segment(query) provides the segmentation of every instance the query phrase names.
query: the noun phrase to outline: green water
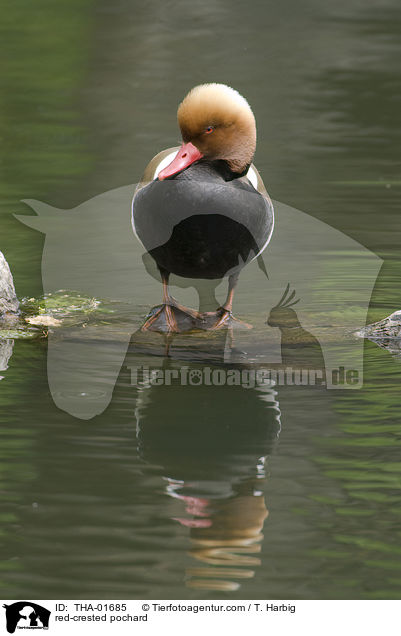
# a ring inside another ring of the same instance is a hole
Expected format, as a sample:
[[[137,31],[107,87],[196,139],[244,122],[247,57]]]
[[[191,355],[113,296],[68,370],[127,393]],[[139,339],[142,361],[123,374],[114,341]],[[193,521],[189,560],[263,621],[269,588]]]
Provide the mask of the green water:
[[[91,420],[78,419],[57,408],[49,391],[46,362],[47,340],[16,340],[7,370],[0,372],[1,439],[0,450],[0,592],[3,598],[399,598],[401,589],[400,508],[401,474],[399,408],[400,362],[387,351],[366,342],[363,389],[331,391],[319,386],[280,386],[268,391],[225,386],[133,386],[129,368],[138,358],[138,343],[131,342],[108,408]],[[1,249],[9,260],[19,297],[40,296],[43,235],[19,223],[12,214],[31,214],[21,199],[38,199],[60,208],[73,208],[97,194],[138,181],[147,162],[158,150],[177,144],[176,105],[190,87],[205,80],[231,84],[249,99],[258,123],[257,165],[272,197],[334,226],[385,260],[373,292],[368,321],[381,319],[401,307],[399,198],[400,194],[400,45],[401,10],[395,0],[379,3],[370,0],[242,3],[237,0],[199,3],[171,2],[57,2],[6,2],[0,35],[4,53],[1,72]],[[106,355],[117,347],[119,328],[109,331],[110,319],[102,315]],[[183,345],[181,354],[192,369],[201,355]],[[140,363],[164,365],[163,358],[141,352]],[[337,255],[338,274],[342,273],[342,254]],[[139,319],[145,308],[134,308]]]

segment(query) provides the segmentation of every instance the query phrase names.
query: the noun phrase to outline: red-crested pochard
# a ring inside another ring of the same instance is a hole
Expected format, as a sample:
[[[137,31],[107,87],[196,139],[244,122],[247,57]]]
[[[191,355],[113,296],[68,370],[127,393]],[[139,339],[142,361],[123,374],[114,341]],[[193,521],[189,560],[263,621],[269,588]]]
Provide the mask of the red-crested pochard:
[[[142,329],[164,332],[178,332],[195,328],[212,329],[233,325],[232,306],[234,291],[241,269],[263,251],[271,238],[274,223],[273,206],[258,172],[252,164],[256,146],[256,128],[254,116],[248,102],[235,90],[223,84],[198,85],[190,91],[178,108],[178,123],[181,130],[183,142],[180,148],[171,148],[156,155],[148,165],[133,198],[133,226],[136,234],[157,265],[163,282],[163,304],[152,309]],[[192,279],[218,279],[229,277],[228,293],[225,303],[214,312],[202,313],[181,306],[170,296],[168,288],[169,275],[173,274]]]

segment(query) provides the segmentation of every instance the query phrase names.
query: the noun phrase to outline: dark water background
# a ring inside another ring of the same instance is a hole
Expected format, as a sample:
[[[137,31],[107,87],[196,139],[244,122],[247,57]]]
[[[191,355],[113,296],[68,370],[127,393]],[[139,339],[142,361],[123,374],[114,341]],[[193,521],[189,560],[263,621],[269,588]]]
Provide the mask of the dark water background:
[[[46,368],[46,341],[15,341],[13,357],[0,385],[1,426],[0,465],[0,572],[1,596],[10,598],[399,598],[401,589],[400,506],[400,362],[372,343],[366,343],[364,387],[357,391],[330,391],[315,387],[279,387],[277,394],[238,387],[198,387],[184,392],[181,387],[137,389],[130,386],[127,367],[122,370],[110,407],[91,421],[77,420],[56,408],[48,391]],[[258,124],[257,164],[272,197],[326,221],[378,254],[385,261],[372,297],[370,322],[400,308],[400,203],[401,7],[394,1],[270,2],[227,0],[200,3],[120,0],[113,2],[20,0],[5,3],[0,36],[4,53],[1,75],[1,248],[11,265],[19,297],[41,294],[40,268],[43,236],[17,223],[12,214],[28,212],[21,199],[38,198],[60,208],[71,208],[97,194],[138,180],[147,161],[160,149],[177,144],[176,106],[188,89],[201,82],[218,81],[234,86],[251,102]]]

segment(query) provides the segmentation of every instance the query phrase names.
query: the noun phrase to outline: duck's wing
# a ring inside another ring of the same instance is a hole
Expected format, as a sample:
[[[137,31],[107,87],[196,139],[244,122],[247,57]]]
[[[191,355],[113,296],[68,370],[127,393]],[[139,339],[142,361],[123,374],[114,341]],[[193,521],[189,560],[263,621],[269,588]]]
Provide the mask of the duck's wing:
[[[254,164],[252,163],[245,178],[247,178],[253,186],[266,200],[268,204],[272,214],[273,220],[273,225],[269,236],[266,242],[262,248],[259,252],[257,256],[257,262],[259,267],[265,276],[269,279],[269,277],[265,263],[262,256],[262,253],[267,246],[270,241],[274,226],[274,211],[272,202],[267,192],[266,188],[259,172]]]
[[[266,197],[272,206],[271,201],[263,181],[259,172],[254,164],[252,163],[246,175],[246,177],[251,183],[256,190],[265,197]]]
[[[166,149],[160,152],[155,156],[151,160],[146,167],[141,179],[135,189],[131,205],[131,218],[132,226],[135,236],[140,240],[135,227],[135,200],[137,193],[154,180],[162,169],[170,163],[179,149],[179,146]]]
[[[151,160],[146,167],[140,182],[137,186],[135,193],[157,177],[160,171],[170,163],[179,150],[179,146],[166,149],[160,152],[155,156]]]

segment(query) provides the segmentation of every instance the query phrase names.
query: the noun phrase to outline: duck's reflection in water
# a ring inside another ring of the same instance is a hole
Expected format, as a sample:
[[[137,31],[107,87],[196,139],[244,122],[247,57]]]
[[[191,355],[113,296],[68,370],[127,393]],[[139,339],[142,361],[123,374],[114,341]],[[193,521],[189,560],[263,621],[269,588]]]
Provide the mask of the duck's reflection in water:
[[[187,586],[192,588],[214,590],[233,591],[239,588],[238,580],[252,578],[255,572],[254,568],[261,564],[260,558],[255,555],[261,551],[262,532],[264,521],[268,515],[263,491],[259,490],[263,485],[252,478],[232,485],[232,494],[224,497],[223,493],[216,492],[214,499],[209,493],[201,492],[203,486],[199,483],[199,496],[177,494],[177,487],[185,492],[185,485],[170,484],[167,489],[169,493],[183,500],[187,516],[174,519],[183,525],[189,527],[192,546],[189,553],[195,559],[205,564],[205,567],[192,567],[187,569]]]
[[[145,461],[154,465],[166,484],[165,490],[168,495],[179,501],[182,506],[171,518],[176,522],[189,529],[191,544],[189,555],[204,565],[197,567],[193,564],[186,570],[186,583],[189,588],[229,591],[239,589],[241,579],[253,577],[256,568],[261,562],[257,555],[261,550],[263,524],[268,514],[264,493],[264,466],[266,457],[271,451],[280,430],[280,414],[276,391],[271,386],[249,389],[238,386],[184,386],[173,383],[169,386],[149,386],[141,388],[137,411],[137,436],[140,455]],[[174,368],[174,363],[169,363],[169,369]]]

